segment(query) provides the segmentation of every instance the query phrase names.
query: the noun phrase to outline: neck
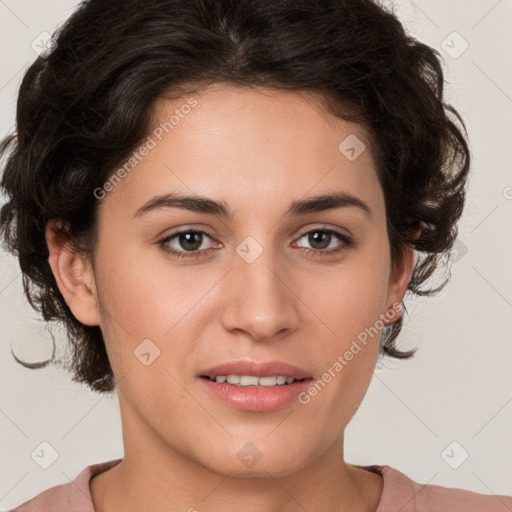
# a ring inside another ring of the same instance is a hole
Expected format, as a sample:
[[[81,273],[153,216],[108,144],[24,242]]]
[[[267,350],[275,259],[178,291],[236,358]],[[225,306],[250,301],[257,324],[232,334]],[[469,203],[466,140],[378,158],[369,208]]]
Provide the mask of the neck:
[[[218,472],[167,445],[142,422],[134,421],[123,421],[124,458],[117,466],[91,480],[91,493],[96,510],[104,512],[114,512],[130,510],[182,510],[192,512],[211,510],[255,512],[284,512],[309,511],[336,512],[349,510],[353,512],[375,512],[382,492],[383,482],[380,475],[356,468],[344,462],[343,453],[343,434],[322,454],[298,470],[283,476],[276,476],[270,472],[254,477],[236,477]]]

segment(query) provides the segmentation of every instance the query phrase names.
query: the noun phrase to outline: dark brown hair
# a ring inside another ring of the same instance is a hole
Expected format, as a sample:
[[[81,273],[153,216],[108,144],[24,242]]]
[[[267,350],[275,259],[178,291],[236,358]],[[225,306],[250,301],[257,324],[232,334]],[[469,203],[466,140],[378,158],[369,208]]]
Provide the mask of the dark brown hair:
[[[447,281],[432,289],[424,286],[450,250],[458,233],[456,225],[463,209],[470,156],[464,123],[457,111],[444,101],[442,61],[438,52],[409,35],[393,12],[369,0],[87,0],[56,30],[53,50],[37,58],[24,74],[17,101],[16,130],[1,142],[0,154],[3,158],[1,186],[7,200],[0,213],[0,231],[5,247],[19,258],[27,300],[47,320],[64,324],[73,351],[69,365],[74,379],[101,393],[114,390],[115,382],[99,326],[83,326],[71,313],[59,290],[48,262],[45,228],[50,219],[64,219],[66,232],[78,250],[91,255],[96,242],[98,200],[93,192],[124,162],[147,134],[155,101],[162,97],[178,97],[216,83],[244,86],[263,86],[282,90],[319,92],[331,112],[346,120],[361,123],[367,129],[385,199],[392,264],[398,263],[407,244],[418,250],[418,258],[408,290],[420,296],[438,292]],[[403,352],[395,344],[403,323],[402,317],[391,326],[385,328],[381,342],[383,354],[398,358],[411,358],[417,349]],[[411,230],[422,229],[418,239],[411,238]]]

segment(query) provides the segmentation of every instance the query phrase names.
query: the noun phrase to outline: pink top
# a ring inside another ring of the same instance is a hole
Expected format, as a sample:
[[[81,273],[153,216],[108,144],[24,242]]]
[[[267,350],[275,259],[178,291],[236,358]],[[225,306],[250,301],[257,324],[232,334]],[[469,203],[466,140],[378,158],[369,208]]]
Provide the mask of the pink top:
[[[399,471],[387,465],[373,465],[371,466],[355,466],[360,468],[380,474],[384,481],[383,491],[376,512],[453,512],[503,512],[512,511],[512,497],[501,495],[486,495],[455,488],[449,488],[436,485],[420,485]],[[123,459],[118,459],[93,465],[87,467],[71,482],[50,488],[10,512],[95,512],[92,501],[89,486],[90,479],[95,475],[103,472],[118,464]]]

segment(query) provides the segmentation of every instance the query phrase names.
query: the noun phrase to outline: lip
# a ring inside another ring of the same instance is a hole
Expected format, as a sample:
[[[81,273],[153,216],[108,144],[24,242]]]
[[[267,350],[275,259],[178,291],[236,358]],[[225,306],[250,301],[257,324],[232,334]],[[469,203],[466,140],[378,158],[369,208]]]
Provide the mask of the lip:
[[[247,360],[239,360],[223,363],[200,372],[199,376],[206,376],[212,378],[218,375],[248,375],[260,377],[283,375],[293,377],[296,381],[313,377],[307,370],[280,361],[258,362]]]
[[[307,370],[279,361],[264,362],[260,363],[252,361],[241,360],[224,363],[208,369],[199,374],[199,380],[208,395],[234,408],[254,412],[264,412],[273,411],[288,406],[297,401],[298,395],[309,387],[313,377]],[[298,381],[288,384],[270,387],[258,386],[239,386],[227,383],[218,383],[208,379],[220,375],[231,375],[250,375],[259,377],[283,375],[292,377]]]

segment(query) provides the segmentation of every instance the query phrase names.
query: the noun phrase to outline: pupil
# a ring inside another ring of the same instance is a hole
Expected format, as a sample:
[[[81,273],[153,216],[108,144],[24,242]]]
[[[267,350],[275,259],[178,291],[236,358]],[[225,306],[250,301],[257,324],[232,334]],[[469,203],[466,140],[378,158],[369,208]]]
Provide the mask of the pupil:
[[[200,247],[201,243],[201,239],[202,233],[181,233],[179,239],[180,243],[183,248],[192,251],[196,250]]]
[[[314,247],[315,242],[316,243],[320,243],[323,247],[315,247],[318,248],[324,248],[328,247],[330,240],[330,238],[331,234],[326,232],[312,232],[309,236],[309,243]],[[324,242],[327,240],[327,243]],[[321,236],[316,236],[319,235]],[[322,244],[323,241],[323,245]]]

